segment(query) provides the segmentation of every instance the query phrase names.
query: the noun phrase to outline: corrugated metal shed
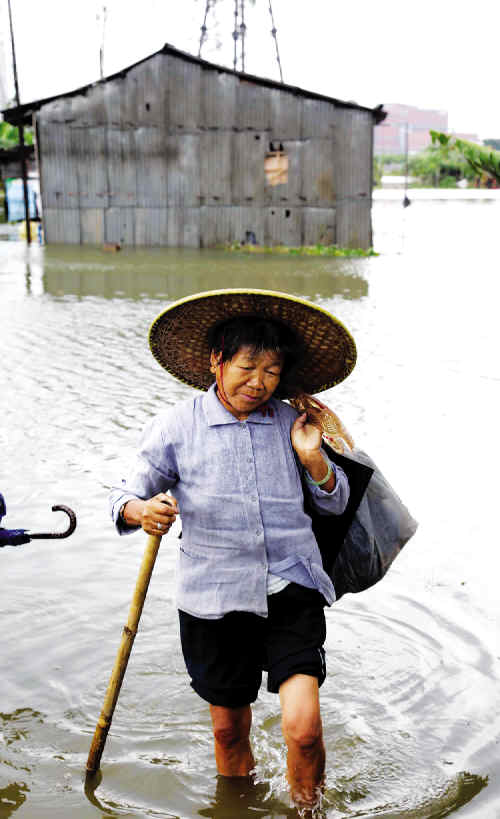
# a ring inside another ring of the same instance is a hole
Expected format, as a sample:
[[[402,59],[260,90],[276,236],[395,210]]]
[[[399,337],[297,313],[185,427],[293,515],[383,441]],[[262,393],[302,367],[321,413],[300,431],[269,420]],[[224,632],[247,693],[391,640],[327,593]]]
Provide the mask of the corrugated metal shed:
[[[165,45],[161,51],[109,78],[78,90],[5,111],[5,118],[12,123],[35,120],[37,135],[46,241],[50,242],[203,247],[255,237],[259,245],[333,243],[348,247],[368,247],[372,244],[371,213],[373,126],[385,117],[380,108],[370,109],[217,66]],[[288,181],[274,186],[269,184],[263,165],[268,153],[280,147],[288,160]]]

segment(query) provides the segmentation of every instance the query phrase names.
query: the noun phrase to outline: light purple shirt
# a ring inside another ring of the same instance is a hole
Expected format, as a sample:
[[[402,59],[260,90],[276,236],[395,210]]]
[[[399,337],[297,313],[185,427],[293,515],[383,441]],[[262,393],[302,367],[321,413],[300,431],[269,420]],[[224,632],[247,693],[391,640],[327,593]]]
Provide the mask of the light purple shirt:
[[[303,469],[294,452],[290,437],[290,429],[298,414],[291,406],[274,398],[270,400],[265,414],[257,408],[245,421],[238,421],[217,398],[214,385],[208,391],[182,402],[153,418],[146,426],[137,458],[121,486],[113,488],[110,495],[112,517],[120,535],[130,531],[119,518],[119,510],[126,501],[135,498],[146,499],[168,490],[178,500],[183,528],[179,559],[178,607],[184,611],[202,618],[218,618],[231,611],[245,611],[267,616],[267,573],[319,590],[329,605],[336,599],[332,582],[323,569],[321,557],[304,504],[301,476]],[[332,464],[337,481],[331,494],[308,483],[308,487],[316,512],[327,515],[342,514],[349,498],[348,480],[341,468]]]

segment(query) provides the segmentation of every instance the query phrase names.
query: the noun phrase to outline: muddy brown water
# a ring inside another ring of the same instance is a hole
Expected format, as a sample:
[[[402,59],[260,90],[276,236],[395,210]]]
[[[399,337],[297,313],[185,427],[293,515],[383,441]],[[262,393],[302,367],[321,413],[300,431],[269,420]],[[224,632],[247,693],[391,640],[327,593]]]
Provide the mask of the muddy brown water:
[[[421,524],[418,532],[380,585],[361,595],[347,597],[327,611],[329,676],[321,692],[328,763],[322,817],[436,817],[453,814],[481,819],[500,817],[500,697],[498,484],[497,468],[500,377],[499,342],[500,265],[497,241],[500,201],[415,201],[405,212],[398,201],[376,201],[374,212],[378,258],[353,260],[243,255],[212,251],[124,250],[113,255],[93,248],[25,246],[0,235],[0,468],[0,485],[9,509],[2,525],[40,530],[65,525],[62,515],[51,512],[52,503],[66,503],[78,513],[78,529],[68,541],[42,541],[0,550],[0,818],[47,819],[106,817],[293,817],[284,781],[284,752],[277,699],[263,690],[254,710],[253,742],[257,760],[257,784],[250,788],[216,779],[207,707],[189,688],[179,647],[174,594],[177,541],[175,529],[163,542],[102,763],[103,780],[96,790],[83,791],[83,770],[145,545],[141,533],[119,540],[107,519],[106,488],[122,474],[147,417],[191,393],[161,370],[147,349],[146,334],[151,321],[166,303],[198,290],[241,285],[278,289],[309,298],[340,316],[357,340],[360,361],[349,380],[325,394],[359,444],[375,458]]]

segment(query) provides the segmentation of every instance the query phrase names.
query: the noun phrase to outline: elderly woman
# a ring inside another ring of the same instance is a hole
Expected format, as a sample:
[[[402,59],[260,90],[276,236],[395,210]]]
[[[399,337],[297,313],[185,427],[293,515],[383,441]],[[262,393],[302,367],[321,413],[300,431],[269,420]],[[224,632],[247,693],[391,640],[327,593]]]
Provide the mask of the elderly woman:
[[[182,517],[183,529],[179,560],[178,604],[182,650],[193,689],[210,705],[218,773],[225,776],[247,776],[255,765],[250,743],[251,705],[257,698],[263,670],[267,671],[268,690],[280,696],[283,734],[288,748],[287,766],[292,798],[299,805],[314,805],[323,776],[325,758],[318,691],[326,676],[324,607],[335,600],[333,584],[323,568],[320,552],[304,507],[304,491],[317,514],[336,516],[344,512],[350,492],[346,474],[329,459],[322,447],[321,431],[284,401],[303,392],[316,393],[341,381],[353,369],[356,354],[353,340],[341,323],[324,310],[291,296],[266,291],[230,290],[197,294],[170,306],[155,321],[149,334],[152,351],[158,362],[177,378],[204,391],[160,413],[147,424],[135,464],[120,486],[111,492],[112,515],[120,535],[141,527],[149,534],[166,533],[179,513]]]

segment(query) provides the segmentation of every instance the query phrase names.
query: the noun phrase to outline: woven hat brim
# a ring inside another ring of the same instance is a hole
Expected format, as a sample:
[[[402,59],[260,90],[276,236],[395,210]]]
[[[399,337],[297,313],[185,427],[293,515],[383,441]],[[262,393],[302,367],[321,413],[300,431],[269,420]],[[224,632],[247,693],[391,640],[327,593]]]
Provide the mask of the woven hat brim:
[[[298,388],[286,394],[281,392],[282,397],[289,398],[302,392],[316,394],[341,382],[350,374],[356,363],[356,345],[350,333],[338,319],[322,308],[300,298],[279,292],[254,289],[225,289],[198,293],[180,300],[167,307],[154,321],[149,332],[149,342],[152,353],[161,366],[182,382],[198,389],[207,390],[214,380],[209,368],[210,350],[208,340],[209,330],[215,325],[234,316],[256,316],[276,320],[290,327],[302,341],[305,355],[293,375]]]

